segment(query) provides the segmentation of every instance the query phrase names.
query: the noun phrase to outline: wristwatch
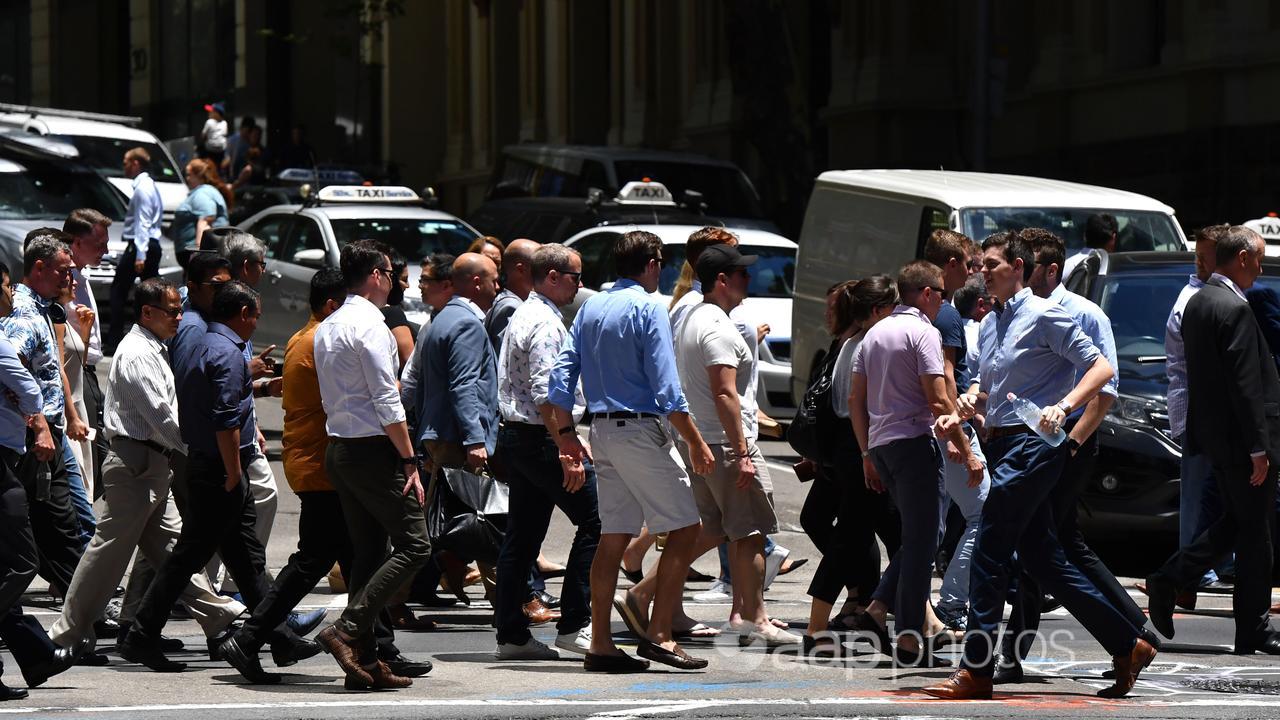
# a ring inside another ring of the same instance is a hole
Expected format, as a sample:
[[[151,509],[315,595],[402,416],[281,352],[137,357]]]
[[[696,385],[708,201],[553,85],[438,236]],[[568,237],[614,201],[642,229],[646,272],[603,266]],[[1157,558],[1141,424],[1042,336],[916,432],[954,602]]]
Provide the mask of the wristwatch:
[[[1064,414],[1068,415],[1072,412],[1073,408],[1067,401],[1064,400],[1057,403],[1057,407],[1062,410]]]
[[[870,454],[870,450],[864,450],[860,453],[863,459],[869,458]]]

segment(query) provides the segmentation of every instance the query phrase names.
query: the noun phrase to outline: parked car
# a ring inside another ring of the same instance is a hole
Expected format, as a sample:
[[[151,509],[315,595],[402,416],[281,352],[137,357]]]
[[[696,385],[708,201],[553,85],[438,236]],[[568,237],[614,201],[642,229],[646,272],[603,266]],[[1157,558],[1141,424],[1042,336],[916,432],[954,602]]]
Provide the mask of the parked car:
[[[1067,280],[1068,288],[1095,301],[1111,319],[1119,365],[1119,395],[1098,430],[1099,456],[1092,480],[1081,495],[1080,524],[1088,536],[1107,540],[1141,536],[1145,538],[1177,542],[1181,449],[1172,436],[1168,419],[1164,337],[1168,315],[1180,291],[1195,271],[1193,253],[1138,252],[1134,253],[1097,253],[1085,261]],[[1266,257],[1258,283],[1280,290],[1280,258]]]
[[[778,228],[764,216],[759,196],[747,176],[733,163],[696,154],[627,147],[538,144],[521,144],[505,146],[495,166],[488,194],[490,201],[518,197],[559,198],[586,198],[594,187],[611,197],[632,181],[663,183],[677,198],[705,203],[707,214],[735,227],[754,228],[777,232]]]
[[[106,115],[79,111],[4,104],[0,104],[0,126],[18,128],[26,132],[63,141],[74,148],[80,160],[120,190],[127,198],[132,195],[132,181],[123,174],[123,158],[126,151],[135,147],[144,147],[151,159],[150,173],[163,200],[163,221],[166,228],[172,220],[174,212],[188,194],[183,172],[179,169],[168,149],[155,135],[137,127],[142,118]]]
[[[383,242],[408,259],[409,286],[402,306],[411,322],[422,323],[431,309],[423,304],[417,282],[421,259],[436,252],[461,254],[479,234],[465,222],[449,214],[426,208],[418,194],[406,187],[330,186],[323,188],[300,204],[279,205],[263,210],[238,226],[265,241],[268,249],[263,281],[258,288],[262,296],[263,316],[255,338],[256,345],[277,344],[281,353],[288,339],[306,322],[309,311],[309,285],[312,275],[322,267],[337,267],[341,248],[354,240],[371,239]]]
[[[789,389],[791,370],[791,306],[795,275],[796,243],[767,231],[739,228],[729,228],[739,239],[741,252],[760,256],[752,267],[747,299],[732,314],[733,319],[751,328],[768,323],[771,331],[760,344],[757,389],[757,401],[760,409],[775,419],[789,419],[796,413]],[[668,305],[685,259],[685,246],[690,235],[703,225],[631,225],[601,227],[584,231],[567,240],[565,244],[581,253],[583,266],[582,289],[572,305],[564,311],[566,322],[571,322],[578,308],[590,296],[611,286],[616,279],[613,267],[612,248],[619,237],[629,230],[644,230],[656,234],[664,243],[664,258],[669,261],[662,272],[656,295]]]
[[[97,209],[113,221],[108,230],[108,253],[98,267],[85,269],[99,303],[100,311],[107,311],[111,284],[115,275],[115,264],[127,245],[122,238],[123,222],[127,207],[121,192],[73,155],[66,155],[55,141],[26,134],[19,130],[0,130],[0,259],[9,267],[14,283],[21,279],[23,267],[22,254],[23,239],[31,230],[41,227],[61,228],[68,214],[75,209],[85,207]],[[162,239],[161,275],[178,282],[182,275],[168,240]]]
[[[1042,226],[1064,238],[1069,254],[1083,246],[1083,228],[1089,216],[1103,211],[1116,217],[1119,227],[1119,250],[1183,251],[1189,247],[1170,207],[1149,197],[1125,191],[1040,178],[968,172],[899,170],[826,171],[820,175],[809,200],[800,240],[794,315],[792,395],[802,397],[812,371],[820,364],[830,342],[823,325],[826,290],[835,283],[878,273],[893,273],[903,264],[922,255],[925,241],[934,229],[951,228],[979,241],[996,232]]]

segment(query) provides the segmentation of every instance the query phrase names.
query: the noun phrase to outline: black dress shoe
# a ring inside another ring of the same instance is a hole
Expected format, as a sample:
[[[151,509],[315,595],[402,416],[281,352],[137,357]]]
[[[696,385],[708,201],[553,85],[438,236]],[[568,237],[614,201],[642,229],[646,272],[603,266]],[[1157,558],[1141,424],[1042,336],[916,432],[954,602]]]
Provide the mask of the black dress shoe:
[[[921,651],[912,651],[896,646],[893,650],[893,658],[895,667],[904,668],[929,668],[952,667],[951,661],[934,655],[928,646],[924,646]]]
[[[86,652],[78,657],[75,662],[75,666],[90,667],[102,667],[110,664],[110,659],[106,654],[94,652]]]
[[[281,675],[264,671],[259,662],[256,652],[249,653],[242,649],[234,636],[225,641],[220,648],[220,655],[222,659],[231,665],[247,680],[253,684],[278,684],[281,680]]]
[[[106,638],[117,636],[121,629],[121,624],[113,619],[103,618],[95,622],[93,626],[95,637]]]
[[[32,667],[22,669],[22,673],[28,687],[32,688],[40,686],[50,678],[65,671],[74,665],[76,659],[82,652],[87,643],[83,641],[72,648],[56,648],[49,659]]]
[[[1158,575],[1153,575],[1148,577],[1146,581],[1148,599],[1148,612],[1150,620],[1155,629],[1167,638],[1173,639],[1175,632],[1173,621],[1174,602],[1177,591],[1171,582]]]
[[[1234,584],[1224,582],[1219,580],[1210,583],[1201,585],[1196,588],[1196,592],[1231,595],[1234,591]]]
[[[131,632],[125,643],[118,646],[116,651],[126,660],[143,665],[154,671],[166,673],[181,672],[186,669],[186,664],[169,660],[160,649],[157,643],[147,643],[139,641],[136,632]]]
[[[1139,630],[1139,637],[1146,641],[1158,651],[1162,650],[1162,640],[1157,633],[1144,626]]]
[[[589,672],[620,673],[632,673],[646,671],[650,666],[649,661],[633,657],[623,653],[606,655],[600,655],[587,652],[584,658],[584,669]]]
[[[637,649],[637,653],[640,657],[654,662],[658,662],[681,670],[699,670],[708,666],[709,661],[703,658],[696,658],[688,655],[679,645],[674,651],[665,649],[660,645],[647,640],[640,640]]]
[[[867,613],[863,613],[855,617],[854,626],[856,631],[862,633],[869,633],[873,644],[879,652],[892,656],[893,646],[892,640],[886,627],[882,625]]]
[[[1234,653],[1238,655],[1252,654],[1256,652],[1272,655],[1280,655],[1280,635],[1273,633],[1266,633],[1264,637],[1257,641],[1249,643],[1237,643]]]
[[[548,593],[545,591],[536,591],[532,594],[538,599],[547,607],[551,609],[558,609],[561,605],[561,599]]]
[[[207,639],[206,645],[210,659],[214,661],[220,660],[220,648],[225,641],[235,635],[238,630],[244,625],[239,622],[232,622],[231,624],[218,633],[213,637]]]
[[[391,670],[394,675],[406,677],[420,677],[430,673],[434,666],[429,660],[414,660],[400,654],[384,658],[380,658]]]
[[[277,667],[287,667],[314,656],[322,652],[321,646],[316,641],[301,638],[295,643],[275,643],[270,647],[273,661]]]
[[[1015,657],[1007,655],[997,655],[995,662],[995,666],[992,677],[993,685],[1022,683],[1025,675],[1022,665]]]
[[[159,642],[160,648],[163,652],[180,652],[185,648],[185,644],[181,639],[168,637],[162,635]],[[117,645],[123,643],[126,639],[132,627],[131,623],[129,624],[122,624],[116,638]]]
[[[7,686],[0,682],[0,701],[17,700],[26,699],[29,695],[28,691],[23,688],[12,688]]]

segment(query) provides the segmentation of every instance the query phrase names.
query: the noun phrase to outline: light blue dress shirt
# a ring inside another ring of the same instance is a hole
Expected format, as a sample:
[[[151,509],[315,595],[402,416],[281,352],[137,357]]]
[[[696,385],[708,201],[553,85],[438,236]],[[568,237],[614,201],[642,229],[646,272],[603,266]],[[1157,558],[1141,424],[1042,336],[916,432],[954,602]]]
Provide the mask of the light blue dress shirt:
[[[1047,299],[1057,303],[1067,311],[1093,343],[1101,352],[1113,370],[1112,376],[1100,392],[1114,397],[1118,395],[1119,368],[1113,331],[1110,320],[1098,305],[1088,299],[1066,289],[1065,285],[1059,284]],[[1077,418],[1083,414],[1084,408],[1076,408],[1070,417]],[[1077,384],[1082,378],[1085,370],[1079,370],[1075,379]]]
[[[980,388],[987,393],[987,424],[991,427],[1007,427],[1021,424],[1006,396],[1011,392],[1042,407],[1060,402],[1074,387],[1078,370],[1086,369],[1102,354],[1064,308],[1051,300],[1035,296],[1029,288],[1023,288],[999,310],[987,314],[980,327]]]
[[[163,201],[153,179],[144,171],[133,178],[132,191],[122,234],[125,240],[133,242],[137,250],[137,255],[140,259],[146,255],[150,239],[160,239],[163,214]]]
[[[1166,354],[1166,374],[1169,380],[1167,395],[1167,402],[1171,431],[1174,438],[1182,438],[1186,432],[1186,418],[1188,403],[1188,392],[1185,347],[1181,329],[1182,317],[1188,302],[1205,284],[1197,275],[1191,275],[1187,284],[1181,291],[1170,313],[1166,326],[1165,344]]]
[[[577,313],[567,341],[551,374],[548,391],[548,401],[572,412],[579,376],[589,411],[593,413],[632,412],[666,416],[673,412],[688,412],[688,406],[680,385],[675,359],[671,328],[666,308],[633,279],[621,279],[613,287],[590,298]]]
[[[25,453],[26,427],[25,416],[40,412],[42,396],[39,386],[31,374],[23,365],[14,346],[7,338],[0,336],[0,385],[17,399],[17,408],[10,402],[0,402],[0,444],[19,453]]]

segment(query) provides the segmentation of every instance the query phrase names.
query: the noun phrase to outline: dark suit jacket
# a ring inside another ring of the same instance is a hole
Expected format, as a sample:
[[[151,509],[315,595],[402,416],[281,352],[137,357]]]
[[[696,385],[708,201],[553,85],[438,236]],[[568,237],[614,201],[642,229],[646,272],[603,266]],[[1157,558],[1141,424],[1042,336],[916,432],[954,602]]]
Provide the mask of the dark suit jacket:
[[[1184,313],[1182,329],[1186,349],[1189,403],[1188,408],[1188,440],[1191,451],[1208,453],[1216,465],[1225,468],[1248,466],[1250,453],[1265,451],[1274,467],[1280,460],[1280,380],[1267,343],[1248,303],[1217,278],[1212,278],[1188,303]]]
[[[1280,369],[1280,294],[1271,288],[1260,284],[1256,284],[1245,292],[1248,301],[1261,328],[1273,359]]]
[[[433,319],[424,337],[420,383],[426,391],[420,417],[421,439],[446,441],[466,445],[483,443],[490,454],[494,452],[497,437],[498,411],[496,356],[482,321],[461,297],[454,297]]]

